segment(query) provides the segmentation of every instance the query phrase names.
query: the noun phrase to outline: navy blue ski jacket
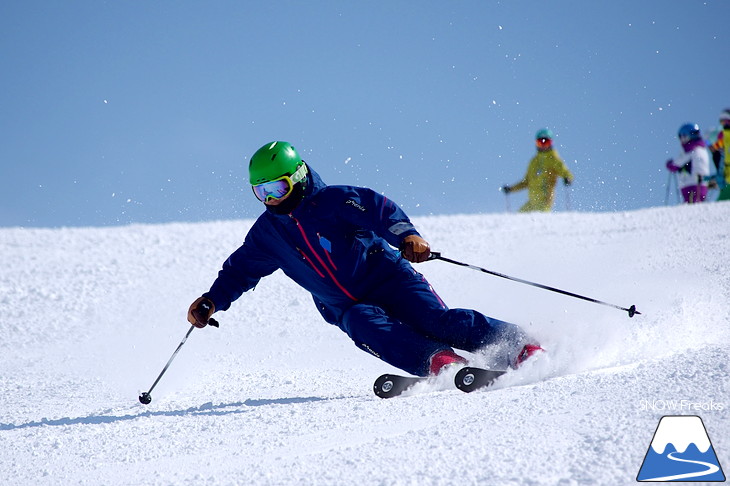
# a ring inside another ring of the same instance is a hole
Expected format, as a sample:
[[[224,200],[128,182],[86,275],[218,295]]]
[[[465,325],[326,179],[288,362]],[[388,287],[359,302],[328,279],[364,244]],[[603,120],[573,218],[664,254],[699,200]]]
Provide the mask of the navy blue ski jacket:
[[[227,310],[233,302],[245,292],[255,287],[260,279],[279,269],[312,294],[317,308],[328,323],[337,324],[344,311],[355,303],[367,301],[367,296],[381,282],[400,267],[411,265],[392,247],[399,248],[406,235],[419,235],[405,213],[392,201],[368,188],[324,184],[319,175],[310,168],[304,198],[290,215],[278,215],[267,209],[254,223],[241,246],[225,262],[209,292],[203,294],[214,303],[216,310]]]

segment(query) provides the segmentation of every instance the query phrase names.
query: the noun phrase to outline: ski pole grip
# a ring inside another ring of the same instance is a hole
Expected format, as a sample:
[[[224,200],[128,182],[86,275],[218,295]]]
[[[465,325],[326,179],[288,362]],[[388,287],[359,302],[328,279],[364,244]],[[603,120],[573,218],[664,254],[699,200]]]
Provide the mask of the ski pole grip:
[[[432,260],[440,259],[441,257],[441,252],[439,252],[431,251],[427,261]]]

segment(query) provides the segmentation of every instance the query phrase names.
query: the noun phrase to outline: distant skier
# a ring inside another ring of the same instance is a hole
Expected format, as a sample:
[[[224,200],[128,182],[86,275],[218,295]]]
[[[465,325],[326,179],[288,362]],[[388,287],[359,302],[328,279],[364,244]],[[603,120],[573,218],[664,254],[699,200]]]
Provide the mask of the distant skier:
[[[718,136],[717,140],[710,147],[713,157],[713,161],[717,171],[720,188],[721,190],[717,200],[730,200],[730,143],[727,142],[730,140],[730,108],[723,110],[719,118],[722,129]]]
[[[506,193],[528,189],[528,201],[520,208],[519,212],[542,211],[547,212],[553,208],[555,189],[558,178],[563,178],[565,186],[569,186],[573,180],[573,176],[552,145],[553,133],[548,129],[541,129],[536,134],[537,153],[530,161],[524,178],[518,183],[514,185],[505,185],[501,189]]]
[[[250,159],[249,176],[254,194],[267,208],[250,229],[242,246],[228,257],[209,291],[193,302],[188,311],[188,322],[199,328],[205,327],[214,312],[227,310],[243,293],[255,287],[260,279],[279,269],[313,295],[315,305],[324,319],[347,333],[359,348],[413,375],[425,376],[437,374],[448,364],[467,362],[451,348],[475,352],[488,345],[497,345],[501,349],[494,366],[515,366],[542,349],[516,325],[485,316],[474,310],[448,308],[425,279],[408,262],[425,262],[430,256],[430,247],[397,204],[371,189],[351,186],[327,186],[288,142],[272,142],[260,148]]]
[[[666,165],[668,170],[677,174],[677,183],[685,203],[699,203],[706,199],[708,191],[708,184],[705,178],[710,175],[709,155],[698,125],[694,123],[688,123],[681,126],[678,132],[678,137],[682,147],[682,151],[676,158],[667,160]]]

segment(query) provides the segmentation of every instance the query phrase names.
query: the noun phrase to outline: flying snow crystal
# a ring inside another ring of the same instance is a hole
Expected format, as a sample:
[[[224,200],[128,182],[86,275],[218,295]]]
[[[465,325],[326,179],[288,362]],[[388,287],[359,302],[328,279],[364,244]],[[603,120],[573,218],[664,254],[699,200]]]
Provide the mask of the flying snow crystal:
[[[102,101],[105,102],[103,103],[108,104],[108,102],[106,99]]]
[[[351,157],[347,157],[344,162],[345,164],[349,164],[351,160]]]

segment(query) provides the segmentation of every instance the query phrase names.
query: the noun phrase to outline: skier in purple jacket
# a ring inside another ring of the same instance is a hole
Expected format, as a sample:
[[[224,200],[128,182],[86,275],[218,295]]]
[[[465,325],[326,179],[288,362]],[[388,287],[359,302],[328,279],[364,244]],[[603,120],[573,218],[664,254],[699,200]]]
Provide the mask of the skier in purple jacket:
[[[392,201],[370,189],[350,186],[328,186],[301,158],[294,147],[286,142],[272,142],[259,149],[250,159],[249,174],[254,194],[267,208],[253,225],[242,244],[224,263],[210,290],[194,301],[188,312],[188,321],[196,327],[203,328],[215,311],[224,311],[245,292],[255,287],[259,280],[279,269],[312,294],[316,306],[326,321],[339,327],[362,349],[390,364],[414,375],[425,376],[438,374],[446,365],[467,363],[453,348],[476,352],[488,345],[498,345],[500,351],[492,366],[500,368],[514,367],[542,349],[517,326],[468,309],[449,309],[426,280],[409,264],[427,261],[431,250],[404,212]]]

